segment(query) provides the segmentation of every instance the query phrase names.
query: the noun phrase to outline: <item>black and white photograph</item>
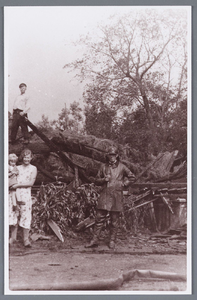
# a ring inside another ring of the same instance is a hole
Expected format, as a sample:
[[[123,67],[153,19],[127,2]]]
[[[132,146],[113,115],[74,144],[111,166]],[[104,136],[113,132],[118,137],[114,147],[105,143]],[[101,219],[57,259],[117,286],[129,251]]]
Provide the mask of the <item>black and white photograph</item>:
[[[191,88],[191,6],[119,6],[4,6],[4,15],[4,295],[192,295],[192,234],[191,149],[192,125],[191,109],[192,103]]]

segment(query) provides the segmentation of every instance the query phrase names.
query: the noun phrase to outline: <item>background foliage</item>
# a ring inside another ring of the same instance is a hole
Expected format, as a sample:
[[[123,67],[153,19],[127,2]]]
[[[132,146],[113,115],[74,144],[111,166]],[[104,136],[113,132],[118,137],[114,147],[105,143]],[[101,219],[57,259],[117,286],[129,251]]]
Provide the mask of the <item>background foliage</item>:
[[[152,154],[156,156],[159,152],[166,151],[179,150],[181,154],[185,156],[187,151],[187,16],[184,10],[170,10],[160,11],[148,8],[140,11],[134,11],[123,16],[113,16],[107,26],[105,24],[100,26],[100,33],[97,37],[92,32],[76,41],[76,48],[79,44],[84,50],[80,58],[65,65],[65,70],[75,73],[80,81],[86,81],[83,97],[83,107],[76,101],[67,108],[66,104],[60,113],[58,119],[51,122],[43,115],[42,120],[38,125],[44,132],[52,135],[54,132],[63,131],[79,134],[93,135],[102,139],[109,139],[137,150],[144,154],[145,158]]]

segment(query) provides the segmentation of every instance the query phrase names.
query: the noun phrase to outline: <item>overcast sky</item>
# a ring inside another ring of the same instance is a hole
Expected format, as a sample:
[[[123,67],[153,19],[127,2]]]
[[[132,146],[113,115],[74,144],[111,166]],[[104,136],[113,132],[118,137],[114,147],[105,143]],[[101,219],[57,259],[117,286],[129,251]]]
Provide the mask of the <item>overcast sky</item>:
[[[48,116],[50,120],[55,120],[66,102],[68,107],[71,102],[76,101],[82,102],[82,95],[84,84],[80,84],[75,80],[73,80],[74,74],[68,73],[67,69],[63,69],[64,65],[79,57],[80,53],[80,48],[72,46],[72,41],[76,41],[80,36],[90,31],[96,32],[98,24],[109,22],[109,16],[115,13],[121,14],[134,9],[140,9],[144,7],[122,6],[107,6],[93,7],[79,6],[74,7],[69,6],[43,7],[39,6],[35,7],[5,7],[5,77],[7,84],[6,86],[8,106],[9,111],[12,112],[13,103],[16,97],[20,92],[18,87],[21,82],[27,83],[27,92],[30,96],[31,100],[31,110],[29,114],[30,121],[35,122],[41,120],[42,113]],[[156,9],[163,9],[161,6]]]
[[[8,108],[11,113],[15,97],[21,92],[18,87],[21,82],[27,83],[27,92],[31,98],[31,111],[28,118],[33,122],[41,120],[42,113],[48,116],[50,120],[57,118],[65,103],[69,104],[74,101],[82,101],[83,84],[79,84],[76,80],[72,80],[75,74],[70,74],[63,66],[67,63],[78,57],[80,50],[72,45],[72,41],[76,41],[80,36],[88,32],[97,30],[97,24],[102,22],[107,21],[108,17],[115,12],[128,11],[129,7],[68,7],[65,6],[61,7],[5,7],[5,35],[6,73],[8,93]]]

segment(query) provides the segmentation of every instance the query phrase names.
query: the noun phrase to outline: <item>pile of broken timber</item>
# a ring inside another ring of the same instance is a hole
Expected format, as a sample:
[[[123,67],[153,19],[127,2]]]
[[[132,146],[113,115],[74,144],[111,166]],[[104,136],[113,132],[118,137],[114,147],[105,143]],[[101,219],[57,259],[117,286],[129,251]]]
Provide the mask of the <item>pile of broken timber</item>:
[[[170,182],[166,183],[134,183],[130,189],[128,194],[126,198],[127,203],[132,203],[132,207],[125,213],[146,206],[149,208],[150,216],[151,218],[152,228],[154,231],[158,231],[157,221],[156,219],[154,202],[158,201],[163,204],[163,207],[168,209],[170,214],[174,214],[173,206],[172,197],[181,198],[186,201],[187,197],[187,184],[183,182],[182,183],[174,182]]]
[[[128,193],[124,192],[124,219],[127,220],[132,217],[131,212],[137,209],[143,208],[144,207],[148,208],[151,223],[151,227],[152,231],[159,231],[158,226],[157,218],[155,212],[155,208],[154,203],[158,201],[163,202],[163,207],[168,209],[170,214],[174,214],[173,208],[173,204],[170,198],[172,195],[177,197],[186,198],[187,188],[185,183],[166,183],[168,184],[160,183],[154,183],[156,184],[150,183],[148,184],[136,183],[129,189]],[[84,220],[78,223],[76,229],[78,231],[84,230],[94,225],[95,223],[95,218],[89,217]]]

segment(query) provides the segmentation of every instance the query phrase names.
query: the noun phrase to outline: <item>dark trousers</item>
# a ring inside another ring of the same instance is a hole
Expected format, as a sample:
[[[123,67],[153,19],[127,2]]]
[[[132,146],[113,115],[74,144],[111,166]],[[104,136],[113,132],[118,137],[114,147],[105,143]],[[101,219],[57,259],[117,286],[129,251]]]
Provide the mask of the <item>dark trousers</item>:
[[[94,231],[93,240],[97,241],[98,240],[108,212],[108,211],[99,209],[97,212],[95,222]],[[119,222],[120,212],[116,211],[110,211],[110,217],[111,221],[110,228],[110,240],[115,242],[116,241],[117,233],[119,226]]]
[[[21,128],[22,134],[24,138],[28,140],[29,137],[28,128],[25,122],[24,117],[23,118],[20,114],[21,110],[17,109],[13,111],[13,117],[11,131],[11,142],[14,142],[16,139],[17,133],[20,126]],[[26,117],[28,116],[26,115],[25,115]]]

